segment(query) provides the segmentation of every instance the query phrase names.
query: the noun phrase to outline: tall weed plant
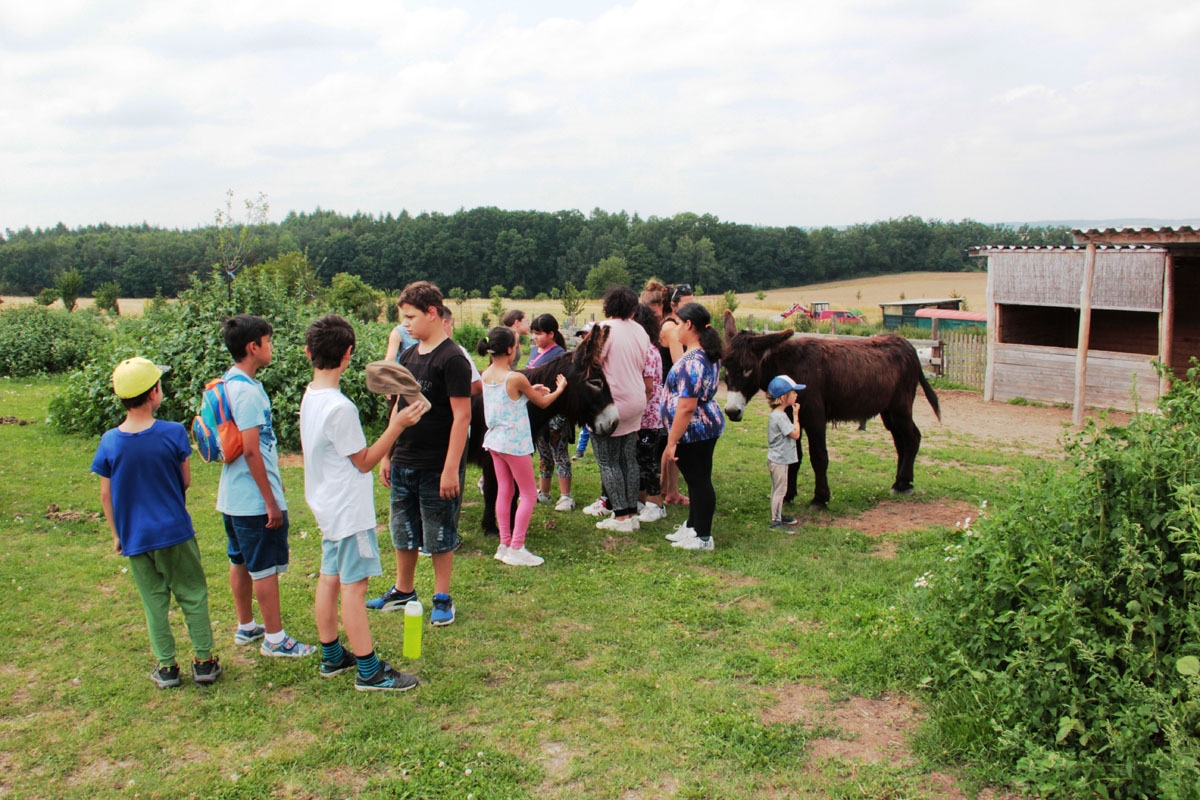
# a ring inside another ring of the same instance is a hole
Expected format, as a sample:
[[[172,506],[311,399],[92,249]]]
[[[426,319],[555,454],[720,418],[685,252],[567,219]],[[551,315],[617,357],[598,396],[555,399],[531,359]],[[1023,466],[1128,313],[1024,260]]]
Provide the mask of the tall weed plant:
[[[300,450],[298,419],[300,402],[313,371],[304,351],[304,333],[309,323],[328,310],[321,302],[290,286],[286,280],[264,271],[246,271],[228,284],[217,274],[205,279],[196,277],[177,302],[150,307],[141,319],[122,319],[110,344],[70,377],[64,389],[50,401],[51,421],[59,430],[96,436],[114,425],[125,413],[111,389],[111,372],[119,360],[138,355],[172,368],[164,379],[164,402],[157,415],[161,418],[189,422],[198,410],[205,383],[223,374],[233,363],[221,337],[221,320],[245,312],[266,318],[273,326],[274,361],[257,374],[272,401],[275,431],[283,450]],[[342,391],[358,406],[365,427],[371,432],[384,423],[383,401],[365,389],[364,365],[384,356],[387,334],[386,326],[352,320],[357,336],[355,355],[342,380]]]
[[[1200,798],[1200,650],[1200,461],[1200,383],[1194,368],[1160,402],[1161,415],[1140,414],[1126,428],[1091,425],[1068,445],[1066,464],[1026,473],[1012,502],[973,526],[967,525],[946,548],[943,565],[917,579],[917,592],[926,595],[919,618],[933,646],[931,684],[937,691],[934,735],[945,756],[998,761],[1012,770],[1008,775],[1046,797]]]
[[[32,304],[0,310],[0,376],[22,377],[63,372],[75,369],[88,362],[95,352],[104,348],[111,336],[101,317],[93,311],[73,313]]]

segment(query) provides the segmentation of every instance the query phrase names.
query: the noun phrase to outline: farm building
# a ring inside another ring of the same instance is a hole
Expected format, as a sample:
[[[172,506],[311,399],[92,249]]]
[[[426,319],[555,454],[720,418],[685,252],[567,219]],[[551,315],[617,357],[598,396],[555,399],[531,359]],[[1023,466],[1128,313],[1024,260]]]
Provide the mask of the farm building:
[[[1175,374],[1182,375],[1192,357],[1200,357],[1200,317],[1183,313],[1200,302],[1200,232],[1187,228],[1075,230],[1076,246],[1043,248],[985,247],[972,252],[988,258],[988,362],[984,391],[984,400],[1022,398],[1035,401],[1074,404],[1076,425],[1081,423],[1085,406],[1147,409],[1167,387],[1152,365],[1156,360],[1170,365]]]
[[[986,326],[987,316],[986,312],[972,312],[953,309],[933,308],[919,308],[915,314],[915,326],[922,329],[941,332],[974,327],[982,329]],[[935,334],[930,338],[937,338]]]
[[[953,310],[961,310],[962,298],[942,298],[935,299],[901,300],[880,304],[883,320],[883,326],[885,330],[895,330],[902,326],[918,326],[916,312],[924,308],[935,308]]]

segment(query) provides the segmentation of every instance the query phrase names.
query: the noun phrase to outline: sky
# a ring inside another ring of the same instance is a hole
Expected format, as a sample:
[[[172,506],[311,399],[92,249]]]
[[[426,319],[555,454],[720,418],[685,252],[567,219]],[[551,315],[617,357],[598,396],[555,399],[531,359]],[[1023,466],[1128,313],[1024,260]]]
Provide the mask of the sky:
[[[754,225],[838,226],[905,216],[990,222],[1137,218],[1200,219],[1200,2],[1107,0],[677,0],[484,2],[187,0],[156,1],[0,0],[0,230],[100,223],[188,228],[211,224],[232,191],[235,215],[261,193],[273,219],[321,208],[345,213],[454,212],[461,208],[605,211],[664,217],[688,211]]]

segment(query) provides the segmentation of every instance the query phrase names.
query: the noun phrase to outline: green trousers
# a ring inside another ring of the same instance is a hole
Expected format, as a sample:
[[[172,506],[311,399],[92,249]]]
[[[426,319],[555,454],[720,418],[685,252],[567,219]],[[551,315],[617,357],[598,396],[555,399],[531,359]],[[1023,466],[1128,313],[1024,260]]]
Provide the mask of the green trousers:
[[[197,542],[194,537],[180,544],[130,557],[130,568],[142,599],[149,631],[152,650],[160,665],[169,666],[176,663],[176,648],[168,617],[172,593],[182,611],[196,658],[204,662],[211,658],[214,642],[209,613],[207,585]]]

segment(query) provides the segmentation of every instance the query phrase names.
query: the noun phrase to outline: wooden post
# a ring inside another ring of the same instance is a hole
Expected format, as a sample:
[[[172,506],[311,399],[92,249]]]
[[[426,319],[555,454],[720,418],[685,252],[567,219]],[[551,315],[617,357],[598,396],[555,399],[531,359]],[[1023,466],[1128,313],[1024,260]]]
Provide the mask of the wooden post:
[[[994,398],[994,385],[995,381],[994,364],[996,346],[999,341],[999,312],[994,300],[994,274],[989,256],[988,263],[988,272],[986,294],[987,311],[986,334],[986,355],[983,394],[984,402],[991,402]]]
[[[1080,296],[1080,321],[1078,338],[1073,415],[1073,424],[1080,427],[1083,423],[1086,399],[1087,359],[1090,335],[1092,291],[1095,270],[1096,252],[1096,243],[1087,243],[1085,264]]]
[[[1174,260],[1171,252],[1166,252],[1164,262],[1163,290],[1162,309],[1160,315],[1160,328],[1159,359],[1170,369],[1173,356],[1174,300]],[[1165,376],[1160,379],[1159,393],[1160,397],[1170,391],[1172,378]]]

